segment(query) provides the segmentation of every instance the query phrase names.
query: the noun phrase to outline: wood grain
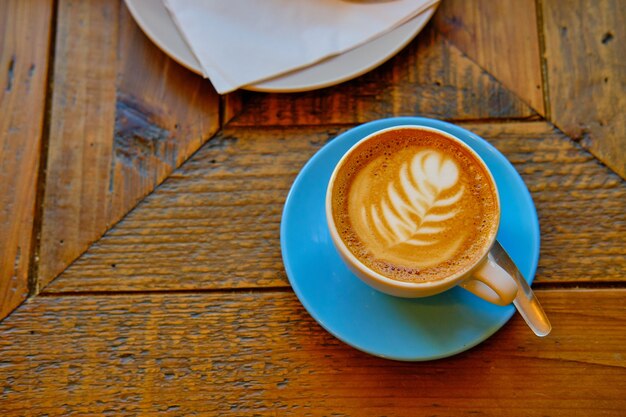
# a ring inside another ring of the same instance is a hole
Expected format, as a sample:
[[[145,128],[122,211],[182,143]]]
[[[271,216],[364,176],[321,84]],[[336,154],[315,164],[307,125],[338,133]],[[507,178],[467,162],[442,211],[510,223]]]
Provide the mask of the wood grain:
[[[551,115],[551,120],[567,134],[580,141],[582,145],[621,176],[626,179],[626,78],[624,74],[624,57],[626,53],[626,9],[622,0],[604,0],[596,2],[577,0],[560,1],[552,0],[542,0],[543,22]]]
[[[52,5],[52,1],[24,1],[12,0],[0,2],[0,110],[0,190],[0,320],[12,311],[28,295],[28,274],[30,265],[37,184],[45,101]]]
[[[63,270],[214,133],[219,125],[219,99],[209,83],[177,65],[156,48],[140,31],[120,2],[61,0],[59,4],[56,56],[52,102],[51,126],[38,277],[41,289]]]
[[[99,291],[131,291],[288,286],[280,251],[279,225],[284,202],[290,187],[299,170],[315,151],[346,127],[263,128],[227,128],[207,144],[121,222],[91,248],[47,288],[50,292]],[[491,142],[511,160],[528,185],[538,209],[542,236],[541,256],[536,283],[594,282],[625,282],[626,271],[626,183],[601,164],[591,155],[545,122],[527,123],[496,123],[463,125]]]
[[[545,112],[540,57],[541,57],[535,0],[504,0],[495,2],[490,0],[443,0],[434,17],[435,25],[445,36],[449,40],[465,54],[541,115],[545,116]]]
[[[377,69],[346,83],[312,92],[288,94],[245,93],[245,108],[230,124],[241,126],[280,125],[353,124],[391,116],[418,115],[457,120],[504,118],[525,118],[536,117],[536,113],[489,74],[483,70],[436,31],[432,25],[428,25],[419,36],[394,58]]]
[[[395,362],[370,356],[339,342],[311,319],[291,292],[225,292],[201,294],[40,297],[26,304],[0,325],[0,409],[3,416],[46,415],[191,415],[435,415],[580,416],[621,416],[626,405],[626,342],[624,306],[625,290],[539,291],[539,295],[555,329],[545,340],[535,337],[517,315],[494,336],[477,347],[452,358],[422,363]]]

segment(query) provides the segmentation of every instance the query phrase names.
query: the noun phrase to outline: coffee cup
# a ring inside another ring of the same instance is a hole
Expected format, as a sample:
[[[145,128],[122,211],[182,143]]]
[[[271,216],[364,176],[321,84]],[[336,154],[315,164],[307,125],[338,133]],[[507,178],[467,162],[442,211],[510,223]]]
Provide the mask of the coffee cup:
[[[496,240],[500,218],[500,203],[496,183],[488,167],[475,151],[455,136],[432,127],[403,125],[377,131],[362,139],[349,149],[336,165],[328,185],[326,197],[326,216],[332,240],[341,258],[357,277],[375,289],[393,296],[412,298],[436,295],[457,285],[494,304],[509,305],[519,292],[516,280],[499,265],[491,252]]]

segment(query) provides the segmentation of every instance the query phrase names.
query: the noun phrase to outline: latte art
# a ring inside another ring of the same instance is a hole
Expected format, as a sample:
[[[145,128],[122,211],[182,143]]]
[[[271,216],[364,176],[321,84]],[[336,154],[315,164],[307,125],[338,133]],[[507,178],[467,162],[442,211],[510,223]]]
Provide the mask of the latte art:
[[[499,217],[497,193],[484,166],[471,151],[451,139],[432,131],[413,129],[399,129],[382,133],[364,142],[351,151],[337,172],[332,191],[331,203],[334,223],[338,233],[346,247],[362,264],[386,277],[403,281],[432,281],[466,271],[482,257],[495,237]]]
[[[370,205],[369,212],[364,206],[362,212],[362,221],[371,225],[388,247],[403,244],[418,246],[433,245],[437,240],[437,236],[446,229],[445,221],[458,214],[459,208],[455,205],[462,197],[465,187],[459,183],[459,168],[453,160],[435,150],[424,150],[417,153],[412,160],[401,165],[396,181],[389,182],[386,195],[383,195],[379,203]],[[454,189],[453,195],[442,198],[446,191]],[[430,240],[424,237],[431,236]]]

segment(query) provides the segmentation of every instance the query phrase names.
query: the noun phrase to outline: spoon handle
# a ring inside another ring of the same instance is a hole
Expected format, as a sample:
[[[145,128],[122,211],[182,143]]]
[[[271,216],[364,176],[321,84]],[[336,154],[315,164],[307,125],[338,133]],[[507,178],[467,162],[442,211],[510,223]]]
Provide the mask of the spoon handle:
[[[518,291],[513,303],[520,314],[529,326],[537,336],[543,337],[549,334],[551,330],[551,325],[544,311],[534,293],[504,248],[503,248],[497,240],[491,251],[492,256],[496,262],[500,266],[513,277],[518,286]]]

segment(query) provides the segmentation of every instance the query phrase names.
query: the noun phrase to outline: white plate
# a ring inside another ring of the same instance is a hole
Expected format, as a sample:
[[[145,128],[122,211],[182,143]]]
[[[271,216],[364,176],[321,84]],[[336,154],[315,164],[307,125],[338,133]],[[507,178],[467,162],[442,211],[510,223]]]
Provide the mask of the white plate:
[[[414,38],[425,25],[435,12],[436,4],[419,15],[385,35],[341,55],[327,59],[315,65],[251,85],[243,88],[248,90],[270,92],[287,92],[306,91],[331,86],[356,77],[378,66],[393,56]],[[197,74],[203,75],[200,65],[178,31],[166,8],[160,0],[125,0],[130,13],[143,31],[153,42],[174,60]]]

